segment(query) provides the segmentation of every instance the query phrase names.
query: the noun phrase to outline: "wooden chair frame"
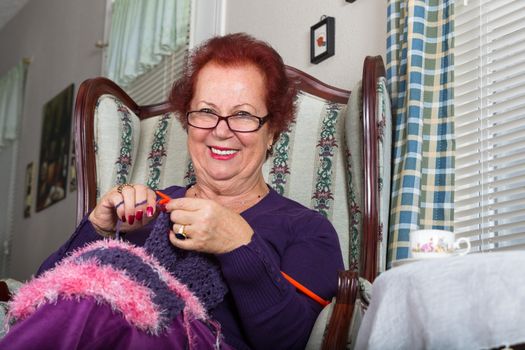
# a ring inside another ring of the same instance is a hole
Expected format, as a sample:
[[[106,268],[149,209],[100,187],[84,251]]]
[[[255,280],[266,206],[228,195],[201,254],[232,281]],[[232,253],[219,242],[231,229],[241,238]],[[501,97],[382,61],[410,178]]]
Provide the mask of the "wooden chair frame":
[[[99,97],[108,93],[119,99],[141,119],[169,112],[171,108],[168,102],[153,105],[139,106],[118,86],[107,78],[99,77],[87,80],[80,85],[75,106],[75,144],[77,151],[78,194],[77,207],[77,219],[78,223],[96,204],[96,161],[94,147],[94,111]],[[379,199],[378,180],[378,136],[376,114],[376,87],[379,76],[385,76],[385,70],[381,56],[369,57],[364,62],[362,83],[363,123],[363,155],[364,183],[363,234],[361,252],[362,277],[372,282],[377,274],[377,267],[379,235],[379,222],[378,203]],[[358,294],[359,284],[357,271],[341,271],[339,275],[337,296],[327,332],[324,338],[323,349],[345,349],[350,325]],[[296,82],[298,89],[337,103],[347,104],[350,95],[350,91],[330,86],[295,68],[286,66],[288,76]]]
[[[363,189],[364,203],[362,220],[363,234],[361,244],[361,276],[372,283],[377,275],[378,248],[380,235],[378,202],[379,198],[379,176],[378,171],[379,167],[377,117],[376,119],[377,82],[380,77],[385,75],[385,68],[381,56],[367,56],[364,63],[362,80],[363,134]],[[339,273],[338,290],[334,307],[322,348],[323,350],[334,349],[346,349],[348,334],[359,290],[359,272],[347,270]]]

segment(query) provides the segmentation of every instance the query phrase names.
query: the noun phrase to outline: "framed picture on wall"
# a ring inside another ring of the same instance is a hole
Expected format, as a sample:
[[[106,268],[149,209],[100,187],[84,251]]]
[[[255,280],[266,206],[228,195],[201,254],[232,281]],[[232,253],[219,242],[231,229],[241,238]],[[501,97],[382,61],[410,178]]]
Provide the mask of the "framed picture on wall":
[[[74,86],[75,85],[71,84],[45,104],[43,110],[43,121],[41,137],[39,172],[38,178],[36,210],[37,212],[65,198],[68,177],[69,161],[69,153]]]
[[[323,16],[321,21],[311,27],[310,32],[311,63],[316,64],[334,55],[335,53],[335,18]]]
[[[32,193],[33,171],[33,162],[31,162],[26,166],[25,181],[25,187],[24,210],[24,218],[26,218],[30,217],[31,213],[32,201]]]

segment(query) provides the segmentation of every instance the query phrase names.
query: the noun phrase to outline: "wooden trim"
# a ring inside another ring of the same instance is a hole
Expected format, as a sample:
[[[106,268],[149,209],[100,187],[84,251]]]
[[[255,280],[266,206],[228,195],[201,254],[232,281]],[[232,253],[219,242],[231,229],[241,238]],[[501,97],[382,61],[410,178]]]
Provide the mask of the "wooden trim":
[[[364,184],[363,193],[364,197],[363,220],[363,235],[361,249],[361,268],[360,275],[372,283],[377,274],[379,232],[379,221],[378,202],[379,198],[378,177],[378,136],[376,115],[377,81],[380,76],[385,76],[385,69],[381,56],[372,57],[368,56],[365,60],[363,68],[362,87],[363,119],[363,172]],[[358,273],[354,271],[345,271],[339,273],[339,282],[336,303],[323,340],[322,349],[346,349],[349,331],[357,298],[359,287]]]
[[[363,220],[363,234],[361,250],[361,266],[362,268],[361,275],[372,283],[377,275],[379,234],[380,234],[378,205],[379,197],[379,179],[378,170],[379,166],[378,147],[378,135],[376,115],[377,84],[378,78],[385,75],[385,69],[381,56],[367,56],[364,63],[362,83],[363,123],[363,170],[364,186],[363,193],[364,197]]]
[[[345,270],[347,271],[340,271],[338,278],[338,290],[335,303],[323,341],[322,348],[323,350],[346,349],[349,330],[357,298],[359,287],[359,281],[357,272],[355,271]]]
[[[297,89],[328,100],[342,104],[347,104],[351,93],[350,91],[331,86],[318,80],[304,72],[290,66],[286,66],[286,73],[288,77],[295,81]]]

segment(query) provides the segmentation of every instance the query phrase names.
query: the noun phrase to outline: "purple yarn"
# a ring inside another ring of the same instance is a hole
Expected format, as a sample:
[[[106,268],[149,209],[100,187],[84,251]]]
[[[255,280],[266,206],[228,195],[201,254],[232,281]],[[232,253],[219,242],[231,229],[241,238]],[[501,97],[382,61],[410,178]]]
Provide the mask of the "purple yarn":
[[[171,226],[171,222],[167,213],[160,213],[157,219],[154,227],[146,241],[144,247],[146,251],[155,257],[159,262],[165,268],[180,281],[185,284],[191,290],[204,306],[207,310],[211,310],[222,301],[228,289],[221,272],[220,266],[213,255],[184,250],[174,247],[169,240],[168,234]]]
[[[184,301],[177,295],[172,292],[167,285],[153,269],[151,265],[145,262],[138,256],[133,254],[128,250],[115,247],[113,248],[99,248],[87,251],[80,255],[76,260],[79,262],[95,259],[101,265],[108,265],[120,270],[126,271],[127,275],[143,285],[147,286],[153,293],[153,302],[159,306],[163,311],[163,315],[167,318],[160,320],[161,328],[167,328],[169,324],[184,308]]]

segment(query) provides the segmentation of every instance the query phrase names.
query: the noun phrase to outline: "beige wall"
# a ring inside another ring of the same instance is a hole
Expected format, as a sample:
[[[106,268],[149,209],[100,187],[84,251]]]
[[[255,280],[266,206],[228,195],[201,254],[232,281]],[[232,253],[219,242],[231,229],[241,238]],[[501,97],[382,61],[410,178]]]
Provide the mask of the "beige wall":
[[[286,63],[304,71],[325,82],[342,88],[351,89],[360,78],[362,73],[362,63],[366,55],[382,55],[385,59],[386,45],[386,18],[387,0],[358,0],[353,3],[348,3],[343,0],[226,0],[226,33],[244,31],[268,42],[282,55]],[[319,21],[322,15],[335,17],[335,55],[316,65],[310,63],[310,27]]]
[[[33,161],[36,172],[33,178],[33,200],[35,204],[36,179],[38,172],[41,130],[44,104],[71,83],[75,83],[75,91],[83,80],[100,74],[102,54],[94,45],[96,41],[102,39],[106,0],[34,0],[29,2],[15,17],[0,30],[0,73],[6,71],[24,57],[32,57],[32,62],[29,68],[23,116],[17,169],[14,210],[14,235],[12,243],[11,259],[9,276],[19,279],[25,279],[35,272],[41,262],[70,236],[74,229],[76,216],[76,192],[68,192],[65,199],[35,214],[34,206],[29,219],[23,219],[24,176],[26,164]],[[0,182],[7,181],[10,170],[0,165]]]

